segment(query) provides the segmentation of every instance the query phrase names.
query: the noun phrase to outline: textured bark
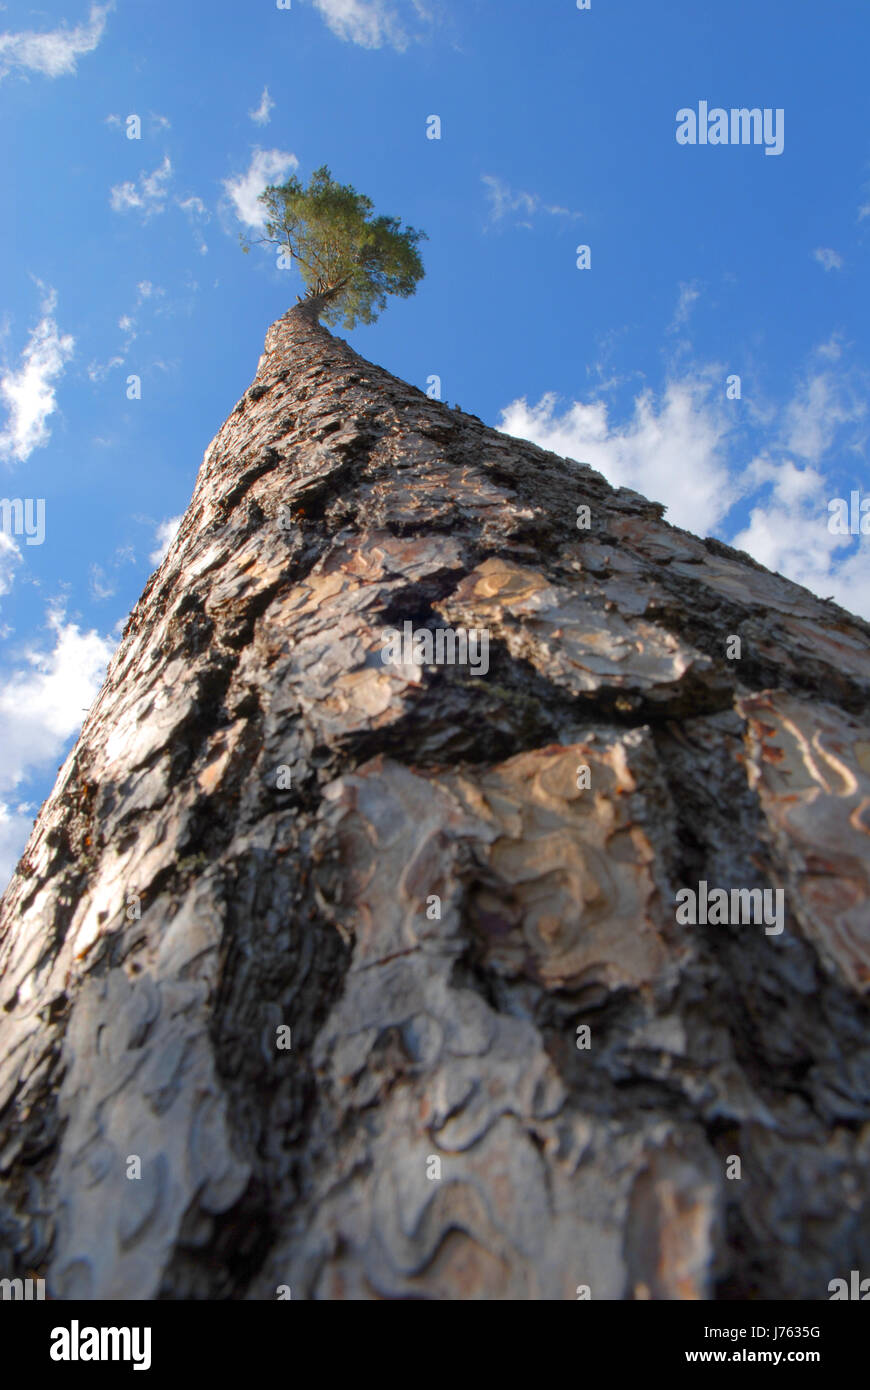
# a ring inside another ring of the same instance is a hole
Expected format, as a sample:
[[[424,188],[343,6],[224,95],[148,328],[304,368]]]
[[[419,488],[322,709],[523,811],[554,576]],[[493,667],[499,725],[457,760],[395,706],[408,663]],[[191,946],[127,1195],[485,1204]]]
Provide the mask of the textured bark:
[[[498,434],[364,361],[301,304],[270,328],[256,378],[209,448],[173,548],[134,609],[102,690],[40,816],[0,918],[0,1274],[44,1273],[54,1298],[272,1298],[282,1284],[297,1298],[571,1298],[586,1283],[594,1298],[828,1297],[827,1281],[870,1266],[866,1193],[870,1135],[870,725],[870,628],[721,544],[668,526],[659,506],[575,463]],[[404,622],[488,629],[491,669],[383,665],[381,631]],[[759,925],[679,925],[674,894],[699,884],[785,890],[786,930],[771,936]],[[726,659],[728,635],[742,637],[742,659]],[[577,529],[577,505],[591,507],[590,529]],[[142,1179],[127,1178],[129,1155],[141,1157]],[[729,1154],[742,1160],[740,1180],[726,1177]],[[276,1046],[279,1026],[291,1027],[292,1049]]]

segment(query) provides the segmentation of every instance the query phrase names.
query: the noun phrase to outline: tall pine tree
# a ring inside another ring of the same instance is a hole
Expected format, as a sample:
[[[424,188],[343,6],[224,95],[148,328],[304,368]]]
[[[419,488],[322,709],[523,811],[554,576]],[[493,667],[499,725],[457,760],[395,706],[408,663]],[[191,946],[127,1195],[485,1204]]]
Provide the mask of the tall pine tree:
[[[334,1298],[826,1298],[829,1279],[866,1264],[870,1034],[867,1030],[870,628],[723,545],[668,526],[659,506],[580,465],[494,431],[373,366],[321,325],[313,298],[291,309],[269,330],[256,377],[207,450],[179,533],[132,613],[103,687],[39,817],[0,914],[0,1274],[43,1273],[55,1298],[307,1297]],[[677,921],[679,891],[784,893],[782,933],[762,924]],[[387,632],[486,632],[489,668],[382,660]]]

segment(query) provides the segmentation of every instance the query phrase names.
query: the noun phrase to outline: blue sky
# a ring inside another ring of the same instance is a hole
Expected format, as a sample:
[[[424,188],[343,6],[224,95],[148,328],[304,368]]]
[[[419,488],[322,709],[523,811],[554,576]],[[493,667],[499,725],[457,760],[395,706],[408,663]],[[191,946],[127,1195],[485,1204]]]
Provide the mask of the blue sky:
[[[11,510],[0,533],[0,878],[4,883],[99,684],[124,622],[189,499],[203,451],[254,375],[267,326],[294,302],[300,283],[261,247],[243,257],[238,233],[256,234],[257,192],[295,172],[305,181],[320,163],[431,238],[422,247],[427,274],[418,294],[348,336],[359,352],[423,388],[437,375],[443,398],[497,426],[579,460],[667,505],[671,521],[719,537],[855,612],[870,617],[870,538],[829,530],[829,501],[867,488],[870,141],[865,88],[870,16],[866,0],[767,0],[698,5],[696,0],[590,0],[407,0],[188,0],[55,1],[41,9],[11,2],[0,8],[0,99],[6,215],[0,224],[4,289],[0,336],[0,495],[45,504],[42,544],[29,544]],[[768,143],[677,143],[678,112],[718,108],[781,112],[782,152],[767,154]],[[140,399],[127,399],[131,375],[140,379]]]

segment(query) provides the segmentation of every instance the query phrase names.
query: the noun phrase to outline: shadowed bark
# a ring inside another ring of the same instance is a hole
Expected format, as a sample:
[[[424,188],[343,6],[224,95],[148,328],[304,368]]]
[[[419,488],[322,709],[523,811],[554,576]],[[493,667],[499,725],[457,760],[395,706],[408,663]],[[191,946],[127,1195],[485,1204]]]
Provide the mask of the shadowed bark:
[[[666,525],[661,507],[581,466],[491,430],[371,365],[320,325],[310,299],[271,326],[256,378],[206,452],[190,505],[167,557],[134,608],[100,694],[42,812],[0,909],[0,1275],[43,1273],[53,1298],[273,1298],[286,1285],[294,1298],[571,1299],[587,1284],[593,1298],[828,1298],[828,1280],[870,1265],[866,1195],[870,1132],[870,754],[868,625],[725,547]],[[460,665],[384,664],[383,630],[405,624],[488,632],[487,674]],[[676,894],[713,888],[783,891],[784,931],[775,935],[757,921],[694,925],[677,920]]]

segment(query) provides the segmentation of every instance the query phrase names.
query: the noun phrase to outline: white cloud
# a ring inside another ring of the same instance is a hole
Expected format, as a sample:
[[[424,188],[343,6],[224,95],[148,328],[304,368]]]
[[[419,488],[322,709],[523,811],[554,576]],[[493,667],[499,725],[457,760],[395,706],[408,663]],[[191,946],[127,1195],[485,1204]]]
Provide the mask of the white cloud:
[[[340,38],[372,50],[388,44],[401,51],[408,47],[409,37],[394,5],[385,0],[313,0],[315,7],[322,15],[331,30]],[[424,16],[422,8],[415,4],[418,15]]]
[[[137,297],[136,308],[145,300],[155,296],[163,296],[166,292],[160,287],[155,287],[151,281],[144,280],[137,283]]]
[[[250,119],[255,123],[259,125],[265,125],[269,123],[271,112],[275,105],[274,101],[270,96],[267,85],[264,87],[260,100],[259,106],[249,112]]]
[[[501,415],[500,430],[529,440],[560,455],[590,464],[616,486],[627,486],[667,505],[670,522],[703,534],[722,520],[740,492],[728,471],[724,448],[731,424],[720,402],[712,399],[712,378],[700,376],[667,383],[663,398],[657,402],[650,390],[635,397],[632,419],[619,426],[608,422],[608,405],[600,400],[587,404],[575,401],[559,416],[554,393],[547,393],[531,408],[524,399],[513,401]]]
[[[76,624],[65,622],[63,613],[50,613],[49,624],[55,638],[53,650],[45,652],[32,648],[24,654],[25,667],[17,669],[0,682],[0,792],[7,793],[15,788],[29,772],[56,758],[66,740],[81,726],[83,714],[92,702],[100,686],[106,665],[115,647],[94,630],[83,634]]]
[[[762,564],[823,597],[830,596],[847,609],[870,619],[870,549],[861,537],[855,546],[851,537],[832,534],[828,529],[831,487],[822,474],[811,466],[801,467],[788,458],[776,463],[765,457],[753,461],[748,472],[754,482],[770,485],[769,496],[752,508],[749,523],[731,540],[734,547],[747,551]],[[850,552],[842,557],[844,547]]]
[[[752,508],[748,524],[731,541],[766,565],[821,596],[832,597],[845,608],[870,619],[870,547],[864,537],[841,536],[828,531],[829,502],[844,491],[833,487],[820,465],[835,449],[865,457],[861,428],[866,417],[866,382],[857,371],[841,367],[809,372],[780,412],[781,424],[774,448],[784,456],[775,461],[767,453],[754,460],[745,473],[748,484],[767,491]],[[837,333],[815,349],[814,358],[839,363],[844,349]],[[788,455],[796,455],[805,462],[797,463]],[[843,431],[848,426],[859,426],[859,430]]]
[[[492,175],[482,175],[482,181],[487,187],[487,195],[490,199],[492,220],[499,221],[509,212],[521,211],[532,215],[538,204],[538,196],[522,192],[513,192],[503,181]]]
[[[169,156],[164,156],[162,163],[150,174],[141,173],[137,184],[129,181],[112,187],[110,194],[110,207],[117,212],[140,210],[146,219],[165,210],[167,193],[166,185],[173,172]]]
[[[198,249],[201,254],[207,254],[208,248],[198,225],[198,218],[210,222],[210,215],[203,200],[197,196],[192,195],[184,199],[176,199],[178,206],[187,216],[198,242]]]
[[[114,585],[108,577],[102,566],[95,563],[90,566],[90,589],[91,597],[96,601],[103,601],[114,596],[116,589]]]
[[[502,414],[500,429],[597,468],[615,485],[627,485],[669,507],[668,520],[702,535],[714,529],[768,568],[870,619],[870,538],[835,535],[828,530],[828,504],[835,495],[849,496],[850,484],[834,487],[826,461],[833,450],[866,459],[866,373],[843,365],[844,342],[836,332],[810,354],[810,367],[787,400],[775,404],[744,401],[748,417],[770,442],[744,467],[745,428],[724,402],[722,368],[711,365],[669,383],[658,400],[647,390],[635,398],[632,417],[620,425],[609,422],[607,405],[600,399],[587,404],[575,402],[558,413],[555,394],[547,392],[533,408],[524,399],[512,402]],[[736,534],[727,519],[733,505],[746,500],[749,519]]]
[[[103,363],[91,362],[87,368],[90,381],[97,382],[104,380],[109,373],[116,368],[124,365],[130,348],[138,336],[138,327],[136,318],[131,314],[122,314],[118,321],[118,326],[126,336],[118,352]],[[137,299],[134,307],[138,309],[143,301],[155,293],[159,295],[164,292],[160,289],[155,290],[150,281],[142,281],[137,286]]]
[[[842,348],[841,335],[834,331],[827,342],[819,344],[815,350],[816,354],[821,358],[832,361],[836,361],[840,359],[842,355]]]
[[[567,217],[570,221],[583,217],[582,213],[572,211],[561,206],[545,203],[538,194],[519,190],[513,190],[504,181],[493,175],[482,175],[482,181],[486,187],[488,197],[490,201],[490,222],[495,223],[502,221],[509,213],[524,214],[527,219],[539,212],[554,216]],[[528,227],[532,224],[527,220],[519,222],[519,225]]]
[[[830,594],[842,607],[870,621],[870,549],[865,543],[854,548],[849,556],[831,569],[830,580],[820,584],[816,592],[824,597]],[[813,587],[808,580],[793,575],[797,582],[805,583],[809,587]]]
[[[680,292],[673,318],[669,327],[669,331],[674,331],[686,325],[690,317],[695,303],[700,296],[700,291],[695,282],[681,282],[679,288]]]
[[[42,32],[26,31],[0,34],[0,78],[15,70],[38,72],[51,78],[75,73],[77,58],[91,52],[98,46],[105,28],[106,17],[113,7],[112,3],[101,5],[91,5],[88,20],[71,29],[65,23],[53,30]]]
[[[53,651],[28,650],[24,656],[25,666],[16,670],[0,682],[0,794],[4,799],[0,804],[0,881],[8,879],[32,829],[32,817],[21,813],[24,808],[10,804],[10,795],[30,774],[48,772],[63,751],[66,741],[79,730],[85,713],[100,688],[106,665],[115,647],[95,631],[82,633],[76,624],[65,622],[62,613],[49,614],[49,624],[55,634]]]
[[[14,576],[14,570],[21,561],[21,550],[13,537],[4,530],[0,530],[0,595],[8,593],[11,588]]]
[[[155,534],[156,547],[149,557],[150,563],[156,566],[160,565],[165,557],[176,535],[184,515],[182,514],[164,520],[158,524]]]
[[[205,204],[202,199],[192,194],[189,198],[177,200],[179,206],[182,210],[191,215],[203,217],[209,221],[209,214]]]
[[[222,184],[233,205],[237,218],[244,226],[260,229],[266,220],[265,208],[257,200],[268,184],[280,184],[292,170],[298,169],[298,160],[295,155],[277,149],[265,150],[255,148],[248,169],[244,174],[224,180]]]
[[[856,393],[843,375],[836,376],[830,370],[808,376],[784,411],[783,447],[786,451],[816,463],[831,447],[840,424],[857,422],[866,416],[866,403]],[[819,350],[821,355],[831,356],[829,343]]]
[[[70,335],[61,335],[52,315],[57,303],[54,290],[47,290],[41,306],[42,317],[31,334],[17,370],[6,369],[0,376],[0,394],[8,408],[8,422],[0,437],[0,459],[25,461],[35,449],[45,445],[51,436],[46,422],[56,407],[53,381],[62,374],[65,364],[73,354],[75,339]]]
[[[836,251],[830,248],[820,247],[814,250],[812,254],[815,260],[821,264],[826,271],[833,269],[841,269],[843,265],[843,259]]]
[[[126,359],[123,355],[114,355],[103,363],[91,362],[88,367],[88,377],[93,382],[100,382],[104,380],[112,370],[123,365]],[[132,338],[128,341],[132,342]]]

